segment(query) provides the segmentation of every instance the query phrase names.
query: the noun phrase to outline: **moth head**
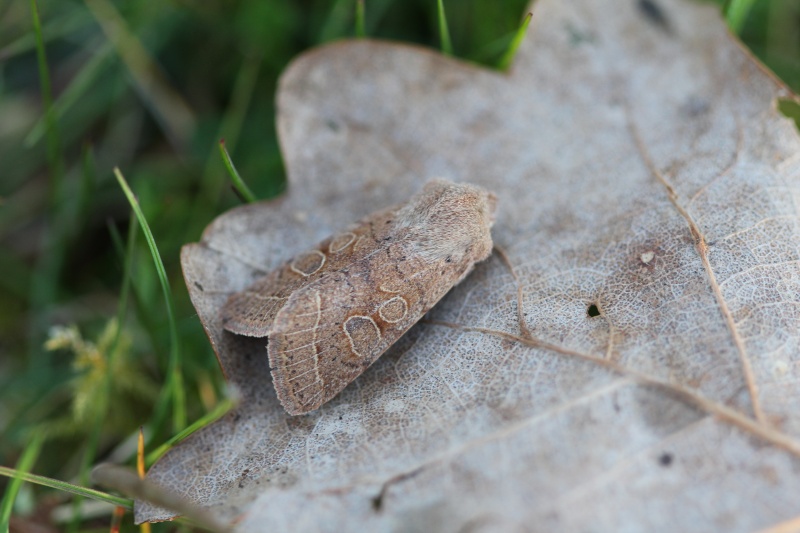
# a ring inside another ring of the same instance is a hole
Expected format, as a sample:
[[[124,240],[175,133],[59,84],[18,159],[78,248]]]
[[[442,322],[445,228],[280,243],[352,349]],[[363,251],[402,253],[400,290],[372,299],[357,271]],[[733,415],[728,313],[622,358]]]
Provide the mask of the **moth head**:
[[[491,254],[492,242],[490,231],[495,219],[496,196],[481,187],[467,184],[458,184],[442,179],[435,179],[428,182],[420,193],[414,196],[401,210],[398,215],[398,227],[408,231],[408,238],[424,258],[429,261],[448,259],[459,262],[467,259],[470,263],[483,260]]]

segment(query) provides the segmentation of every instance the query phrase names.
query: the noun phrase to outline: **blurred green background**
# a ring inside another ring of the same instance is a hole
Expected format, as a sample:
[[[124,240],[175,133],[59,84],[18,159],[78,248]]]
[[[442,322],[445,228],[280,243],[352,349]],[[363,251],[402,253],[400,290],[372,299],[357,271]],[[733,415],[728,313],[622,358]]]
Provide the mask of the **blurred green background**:
[[[223,136],[239,171],[260,199],[275,196],[284,189],[284,175],[275,132],[274,93],[279,75],[292,59],[307,48],[355,35],[356,0],[171,0],[162,2],[97,0],[0,0],[0,432],[0,465],[14,466],[37,434],[44,442],[31,471],[85,485],[88,466],[102,459],[133,464],[137,427],[144,425],[149,450],[166,441],[186,424],[209,413],[225,394],[219,368],[183,286],[179,263],[180,245],[197,240],[206,224],[221,212],[240,203],[221,162],[216,142]],[[796,92],[800,89],[800,2],[794,0],[733,1],[726,9],[729,22],[747,45]],[[448,0],[444,4],[455,56],[495,68],[520,25],[527,0]],[[418,43],[440,49],[436,0],[366,0],[365,31],[369,37]],[[42,531],[75,530],[108,531],[111,516],[69,520],[71,497],[64,492],[25,484],[16,499],[14,529],[42,526]],[[167,308],[152,257],[140,228],[130,246],[131,208],[111,171],[119,165],[137,196],[155,238],[169,280],[182,362],[179,382],[168,368],[174,348]],[[186,409],[174,410],[174,387],[180,387]],[[129,514],[123,521],[123,530],[133,530]],[[155,528],[164,531],[183,526],[165,524]],[[130,269],[129,284],[123,283],[126,263]],[[781,108],[793,114],[797,107],[787,103]],[[32,12],[38,4],[39,32]],[[0,492],[9,484],[0,476]]]

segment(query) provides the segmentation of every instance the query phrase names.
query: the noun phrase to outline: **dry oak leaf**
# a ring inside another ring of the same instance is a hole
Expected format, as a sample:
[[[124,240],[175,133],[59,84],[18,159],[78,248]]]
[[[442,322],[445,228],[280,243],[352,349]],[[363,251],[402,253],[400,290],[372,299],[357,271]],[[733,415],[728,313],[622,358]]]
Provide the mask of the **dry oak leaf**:
[[[205,507],[242,531],[752,531],[773,526],[800,527],[800,139],[793,125],[776,110],[776,98],[793,96],[727,33],[716,8],[685,1],[543,0],[536,3],[529,33],[508,76],[412,47],[367,41],[337,43],[305,54],[284,73],[278,97],[278,126],[289,176],[289,194],[277,202],[240,207],[214,220],[199,243],[185,246],[182,258],[188,290],[228,379],[242,390],[244,401],[237,411],[190,437],[154,465],[147,478]],[[371,211],[403,201],[433,175],[479,184],[498,194],[498,218],[492,234],[501,250],[483,263],[388,352],[335,399],[308,416],[288,417],[275,398],[264,343],[224,333],[217,313],[226,298],[293,255]],[[168,519],[172,513],[139,502],[136,521]]]

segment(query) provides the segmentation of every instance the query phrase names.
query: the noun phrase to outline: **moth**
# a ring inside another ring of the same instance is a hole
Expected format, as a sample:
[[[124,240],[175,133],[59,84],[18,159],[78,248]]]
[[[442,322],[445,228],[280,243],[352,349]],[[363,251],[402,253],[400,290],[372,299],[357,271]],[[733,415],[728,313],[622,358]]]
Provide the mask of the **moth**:
[[[488,258],[493,246],[490,231],[495,218],[496,197],[484,188],[436,179],[428,182],[422,190],[405,203],[376,212],[322,242],[312,250],[298,255],[243,290],[230,296],[221,311],[223,327],[231,333],[254,337],[266,337],[269,362],[278,399],[289,414],[296,415],[315,410],[335,396],[362,373],[450,290],[470,273],[476,263]]]

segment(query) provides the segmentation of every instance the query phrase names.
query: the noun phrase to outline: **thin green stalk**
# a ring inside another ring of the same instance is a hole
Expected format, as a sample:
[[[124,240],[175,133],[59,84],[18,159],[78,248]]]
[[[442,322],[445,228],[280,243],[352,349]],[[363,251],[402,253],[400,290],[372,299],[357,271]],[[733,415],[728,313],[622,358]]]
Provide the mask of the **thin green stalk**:
[[[133,507],[133,501],[129,499],[116,496],[99,491],[71,484],[63,481],[28,473],[21,469],[15,469],[3,466],[0,466],[0,475],[15,479],[16,480],[28,482],[43,486],[78,495],[95,500],[105,502],[130,509]]]
[[[225,146],[225,140],[221,139],[219,143],[220,152],[226,167],[233,183],[233,185],[238,194],[248,203],[256,202],[257,198],[241,178],[232,161]]]
[[[16,477],[9,483],[0,506],[0,533],[8,533],[9,529],[9,525],[14,503],[21,486],[23,479]],[[37,431],[25,449],[17,464],[16,472],[26,475],[33,466],[38,456],[44,441],[43,433]],[[3,474],[3,469],[13,471],[15,470],[5,467],[0,467],[0,474]]]
[[[355,33],[357,38],[366,38],[365,10],[365,4],[364,0],[356,0],[355,27]]]
[[[726,10],[726,19],[730,28],[731,28],[734,33],[739,34],[741,33],[750,11],[755,3],[755,0],[730,0]]]
[[[151,465],[177,443],[181,441],[196,431],[208,425],[223,416],[238,404],[238,400],[234,398],[225,398],[212,410],[154,450],[149,453],[146,458],[146,464]]]
[[[236,77],[230,104],[226,110],[216,137],[227,139],[227,144],[233,151],[237,144],[242,128],[255,88],[262,65],[262,57],[258,54],[252,54],[246,58]],[[190,231],[194,231],[207,223],[211,213],[217,212],[217,204],[227,181],[221,171],[221,164],[218,154],[218,148],[215,144],[209,153],[200,187],[193,203],[193,209],[186,228]]]
[[[30,367],[32,372],[36,372],[46,381],[48,371],[51,366],[45,358],[47,353],[41,350],[41,338],[46,327],[47,316],[45,311],[49,304],[55,300],[58,287],[58,279],[66,248],[65,243],[67,225],[63,223],[63,175],[64,171],[60,137],[53,106],[50,77],[44,45],[40,19],[36,0],[30,0],[33,28],[36,39],[37,60],[40,79],[40,87],[47,127],[47,159],[50,172],[49,201],[49,210],[52,214],[48,217],[42,233],[42,244],[30,288],[30,306],[33,311],[29,331]]]
[[[90,210],[92,197],[94,193],[96,180],[96,166],[92,144],[86,143],[83,148],[82,153],[82,171],[77,204],[75,211],[75,219],[81,223],[85,221]]]
[[[334,0],[333,4],[330,9],[329,14],[321,28],[317,34],[317,42],[322,43],[341,38],[349,33],[351,21],[352,7],[351,0]]]
[[[114,53],[113,47],[106,41],[100,45],[89,60],[73,78],[54,103],[52,107],[54,119],[60,118],[76,104],[80,103],[90,90],[95,88],[99,77],[110,64]],[[49,119],[47,115],[35,124],[23,141],[23,146],[30,147],[37,143],[49,130]]]
[[[530,22],[532,18],[532,13],[528,13],[516,33],[511,43],[498,64],[498,70],[506,70],[510,67],[517,52],[524,39]]]
[[[181,361],[179,341],[169,282],[163,263],[154,238],[144,215],[137,200],[119,169],[115,167],[114,172],[117,180],[135,213],[147,241],[160,282],[166,306],[171,339],[171,346],[168,369],[167,384],[172,401],[173,411],[173,430],[177,432],[186,427],[185,394],[181,370]]]
[[[91,21],[84,11],[78,10],[67,13],[62,13],[57,19],[45,22],[41,32],[45,43],[67,36],[86,27]],[[32,33],[24,33],[19,37],[0,48],[0,62],[4,62],[10,59],[27,53],[36,48],[36,36]]]
[[[453,49],[449,33],[449,31],[444,8],[443,0],[437,0],[437,13],[441,43],[441,47],[443,54],[450,56],[453,55]]]
[[[168,357],[163,354],[163,350],[158,340],[156,332],[157,327],[151,315],[147,313],[144,304],[144,298],[141,297],[135,276],[131,273],[129,278],[130,286],[127,297],[132,303],[136,312],[136,319],[149,336],[153,351],[159,358]],[[115,225],[109,222],[107,226],[110,234],[115,251],[121,262],[124,265],[128,256],[127,248]],[[161,418],[160,417],[155,425],[160,425]]]
[[[57,128],[56,117],[53,105],[52,91],[48,65],[45,51],[40,19],[36,0],[30,0],[34,33],[36,37],[37,60],[40,79],[40,86],[46,121],[47,145],[47,157],[51,174],[50,179],[51,205],[57,205],[61,202],[63,171],[63,161],[61,157],[61,142],[59,133]]]
[[[94,482],[133,496],[137,499],[150,502],[158,506],[169,509],[191,520],[198,526],[211,531],[228,531],[230,528],[218,522],[216,518],[206,509],[200,508],[175,494],[147,480],[140,479],[136,472],[130,469],[108,464],[104,464],[96,466],[91,475]]]
[[[84,0],[84,4],[94,16],[129,71],[143,100],[147,102],[166,137],[179,152],[189,144],[191,135],[196,126],[196,119],[191,109],[185,100],[160,74],[161,69],[136,34],[132,32],[126,21],[121,15],[114,3],[108,0]]]
[[[80,466],[79,475],[79,483],[84,486],[89,484],[91,466],[95,461],[104,422],[107,416],[112,387],[112,373],[118,345],[125,320],[130,289],[131,277],[138,224],[135,213],[131,212],[123,272],[121,293],[119,298],[116,316],[116,331],[112,342],[108,350],[106,372],[102,385],[101,406],[96,412],[96,416]],[[78,496],[73,500],[73,517],[69,527],[69,531],[79,531],[80,523],[80,508],[82,497]]]

